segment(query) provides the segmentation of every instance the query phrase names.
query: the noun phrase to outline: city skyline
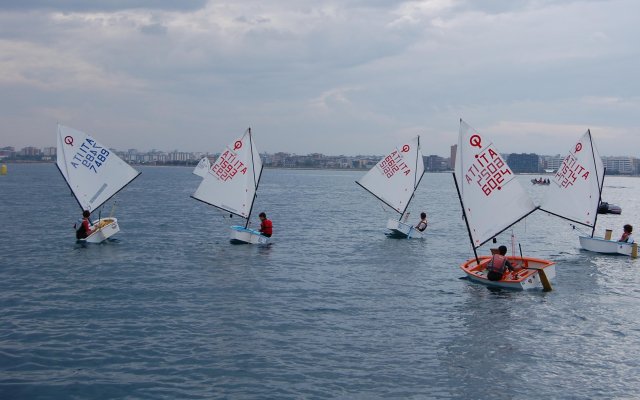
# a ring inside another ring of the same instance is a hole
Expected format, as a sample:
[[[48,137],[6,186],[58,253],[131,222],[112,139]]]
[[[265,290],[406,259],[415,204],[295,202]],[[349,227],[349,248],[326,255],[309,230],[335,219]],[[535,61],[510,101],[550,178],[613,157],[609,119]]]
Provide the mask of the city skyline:
[[[122,153],[126,153],[132,151],[142,154],[155,153],[153,152],[168,154],[175,152],[207,155],[212,156],[221,153],[225,149],[220,149],[216,151],[190,151],[179,149],[174,149],[166,150],[154,148],[148,149],[126,148],[119,148],[107,146],[112,150]],[[298,153],[282,151],[266,152],[268,151],[260,151],[260,154],[277,154],[282,153],[297,156],[310,156],[316,154],[329,157],[378,157],[382,156],[390,151],[393,147],[389,147],[386,152],[377,154],[353,153],[355,154],[329,154],[318,152]],[[20,147],[0,143],[0,150],[11,147],[16,152],[26,149],[32,148],[47,153],[47,150],[52,151],[55,155],[56,145],[41,146],[31,145]],[[521,152],[516,151],[512,152],[500,152],[504,154],[535,154],[541,157],[564,157],[567,153],[543,154],[532,152]],[[457,144],[451,144],[449,154],[442,154],[426,153],[423,151],[423,157],[436,156],[449,159],[451,155],[451,149]],[[640,159],[640,157],[630,154],[602,155],[600,157],[607,158],[626,157]]]
[[[449,146],[457,141],[459,117],[493,139],[502,153],[562,154],[589,128],[602,155],[620,155],[640,146],[640,84],[636,78],[640,63],[640,51],[635,40],[640,32],[635,16],[640,14],[640,3],[630,0],[491,1],[451,0],[374,1],[348,0],[337,2],[240,0],[233,2],[191,0],[179,2],[138,0],[81,2],[36,0],[0,3],[0,60],[2,97],[0,141],[19,148],[52,142],[57,122],[89,133],[115,148],[164,149],[215,152],[250,126],[262,151],[301,154],[383,154],[390,145],[420,134],[427,154],[447,154]]]

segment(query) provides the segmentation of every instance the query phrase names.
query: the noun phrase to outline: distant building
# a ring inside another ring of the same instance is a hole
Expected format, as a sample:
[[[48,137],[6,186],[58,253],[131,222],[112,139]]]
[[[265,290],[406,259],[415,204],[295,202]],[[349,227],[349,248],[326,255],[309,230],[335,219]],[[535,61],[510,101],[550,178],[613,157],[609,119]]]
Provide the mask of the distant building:
[[[556,155],[554,156],[541,156],[540,158],[542,163],[542,167],[544,170],[557,171],[562,163],[564,159],[564,156]]]
[[[427,156],[424,156],[423,159],[426,171],[435,172],[444,171],[449,169],[449,163],[448,159],[435,155],[431,155]]]
[[[606,174],[615,174],[630,175],[636,172],[634,158],[630,157],[602,157],[603,163],[606,169]]]
[[[18,155],[21,156],[33,157],[38,156],[42,156],[42,151],[38,148],[30,146],[29,147],[25,147],[18,152]]]
[[[526,153],[519,154],[513,153],[509,154],[506,160],[510,168],[516,173],[539,173],[541,169],[539,156],[533,153],[525,154]]]
[[[457,144],[451,146],[450,149],[449,167],[452,171],[454,169],[456,160],[457,148]]]

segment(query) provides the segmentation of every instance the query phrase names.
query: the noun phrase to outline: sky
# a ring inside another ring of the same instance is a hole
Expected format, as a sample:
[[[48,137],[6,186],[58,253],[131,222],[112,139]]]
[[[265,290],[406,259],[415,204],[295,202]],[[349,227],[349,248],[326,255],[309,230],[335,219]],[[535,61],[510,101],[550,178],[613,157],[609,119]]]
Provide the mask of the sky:
[[[601,155],[640,156],[640,2],[636,0],[435,0],[413,1],[367,0],[245,0],[223,1],[191,0],[0,0],[0,146],[55,146],[57,122],[88,133],[110,148],[217,153],[251,127],[260,152],[321,153],[328,155],[383,155],[407,139],[420,134],[423,153],[446,156],[457,141],[460,118],[491,140],[501,153],[565,154],[589,128]]]

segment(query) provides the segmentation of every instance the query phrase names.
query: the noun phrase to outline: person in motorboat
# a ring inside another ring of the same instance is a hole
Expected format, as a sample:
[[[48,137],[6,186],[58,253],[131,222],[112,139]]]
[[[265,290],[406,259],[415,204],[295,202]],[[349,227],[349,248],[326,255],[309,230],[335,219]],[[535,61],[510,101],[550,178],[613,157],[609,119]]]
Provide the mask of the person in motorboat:
[[[92,233],[91,226],[92,224],[90,220],[90,211],[84,209],[82,219],[77,222],[74,226],[76,230],[76,239],[86,239]]]
[[[486,267],[488,272],[487,277],[490,281],[500,281],[502,278],[504,273],[507,269],[512,272],[516,272],[522,268],[512,265],[506,256],[507,250],[507,246],[501,245],[498,249],[498,254],[494,254]]]
[[[263,236],[270,237],[272,236],[272,232],[273,226],[272,221],[267,218],[265,212],[260,212],[259,217],[261,221],[260,232]]]
[[[415,227],[418,231],[422,232],[426,229],[428,224],[427,221],[427,216],[425,212],[422,212],[420,216],[422,218],[421,219]]]
[[[619,242],[635,243],[633,238],[632,235],[633,226],[629,224],[625,224],[623,227],[623,233],[621,237],[618,241]]]

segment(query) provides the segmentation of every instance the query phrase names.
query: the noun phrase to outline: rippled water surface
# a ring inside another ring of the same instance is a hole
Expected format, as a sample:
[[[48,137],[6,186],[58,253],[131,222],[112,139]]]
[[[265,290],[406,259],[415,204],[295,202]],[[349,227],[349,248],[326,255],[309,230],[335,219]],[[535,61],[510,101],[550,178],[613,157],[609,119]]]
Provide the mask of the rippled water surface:
[[[423,209],[430,215],[427,240],[387,239],[383,234],[390,212],[353,182],[365,172],[266,169],[253,215],[265,210],[274,223],[274,242],[270,247],[229,245],[227,226],[241,222],[189,197],[200,181],[187,167],[142,167],[142,174],[101,211],[106,216],[112,208],[122,227],[116,241],[84,248],[76,246],[71,226],[81,212],[54,164],[9,165],[9,174],[0,178],[0,315],[0,399],[60,398],[95,399],[120,398],[174,399],[183,398],[490,398],[503,399],[556,398],[634,398],[640,394],[640,260],[587,253],[578,248],[577,232],[561,219],[537,212],[497,238],[510,248],[512,231],[527,255],[555,260],[558,274],[552,293],[494,290],[463,280],[459,264],[472,255],[451,174],[426,174],[410,209],[415,220]],[[640,178],[606,177],[603,200],[622,206],[622,216],[599,216],[597,233],[611,227],[618,236],[625,222],[640,226]],[[546,188],[529,185],[529,176],[519,177],[536,200],[542,198]]]

